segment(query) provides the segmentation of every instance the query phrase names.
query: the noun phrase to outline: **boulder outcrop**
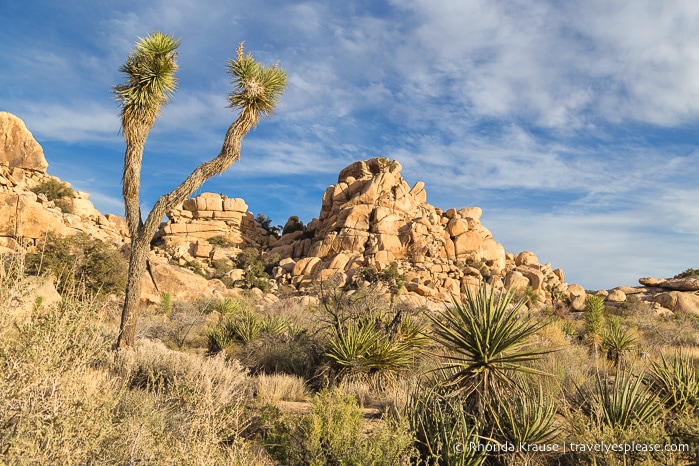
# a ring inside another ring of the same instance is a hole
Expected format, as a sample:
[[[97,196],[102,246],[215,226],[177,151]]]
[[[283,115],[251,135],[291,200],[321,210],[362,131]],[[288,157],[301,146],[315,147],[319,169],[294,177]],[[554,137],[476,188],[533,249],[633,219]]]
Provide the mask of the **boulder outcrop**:
[[[445,301],[486,279],[494,286],[511,286],[524,290],[528,287],[543,300],[551,298],[551,290],[566,291],[562,271],[540,264],[534,253],[507,254],[503,246],[494,239],[492,233],[480,222],[482,210],[476,207],[443,210],[428,204],[424,183],[418,182],[411,187],[402,177],[400,163],[382,157],[353,163],[340,172],[337,184],[329,186],[324,193],[320,214],[305,227],[290,219],[284,232],[276,245],[268,250],[296,263],[293,267],[278,268],[275,277],[279,283],[290,284],[301,290],[320,279],[337,276],[348,282],[354,280],[358,269],[372,268],[380,272],[395,263],[396,271],[406,277],[406,291],[428,298]]]

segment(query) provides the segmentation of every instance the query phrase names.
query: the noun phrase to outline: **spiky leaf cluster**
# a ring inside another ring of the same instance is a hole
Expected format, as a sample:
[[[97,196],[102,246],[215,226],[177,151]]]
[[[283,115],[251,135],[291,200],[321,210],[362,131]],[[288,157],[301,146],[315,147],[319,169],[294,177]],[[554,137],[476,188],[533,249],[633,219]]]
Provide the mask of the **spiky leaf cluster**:
[[[243,50],[243,42],[238,47],[236,60],[228,60],[228,71],[231,75],[234,89],[229,95],[230,107],[235,108],[248,109],[254,119],[253,123],[256,124],[258,115],[268,116],[272,114],[287,84],[287,78],[283,69],[279,68],[276,64],[270,67],[258,63],[250,53],[245,54]]]
[[[113,91],[122,108],[122,117],[138,117],[153,121],[158,114],[162,105],[166,104],[176,88],[177,80],[175,73],[178,67],[175,59],[180,40],[156,30],[148,36],[139,39],[126,61],[118,70],[126,74],[126,84],[114,85]]]
[[[447,383],[451,388],[466,395],[476,392],[479,398],[491,399],[500,395],[508,387],[512,387],[516,383],[512,376],[516,373],[542,373],[526,364],[554,350],[549,348],[528,348],[528,339],[546,323],[534,323],[520,317],[518,313],[522,303],[510,307],[512,292],[497,296],[492,288],[488,291],[483,284],[476,293],[467,292],[466,299],[462,302],[453,301],[453,305],[447,307],[441,318],[432,318],[435,325],[434,339],[449,350],[449,354],[445,355],[443,368],[452,373]]]

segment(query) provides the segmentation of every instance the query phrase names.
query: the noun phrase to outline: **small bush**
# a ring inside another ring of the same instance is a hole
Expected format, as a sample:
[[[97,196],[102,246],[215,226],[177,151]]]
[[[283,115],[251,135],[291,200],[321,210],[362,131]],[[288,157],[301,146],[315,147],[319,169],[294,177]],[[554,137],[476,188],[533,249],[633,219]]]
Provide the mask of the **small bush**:
[[[26,254],[26,269],[29,274],[37,274],[46,273],[57,277],[56,286],[59,292],[78,282],[82,283],[91,293],[123,293],[126,284],[127,264],[117,249],[113,246],[95,239],[84,233],[64,237],[49,232],[37,245],[37,252]]]
[[[265,404],[272,404],[281,401],[304,401],[309,393],[303,379],[297,376],[286,374],[260,374],[255,377],[255,393],[258,400]]]
[[[684,278],[694,276],[699,276],[699,269],[691,268],[689,268],[679,274],[675,275],[674,278]]]
[[[226,248],[235,247],[236,245],[234,242],[222,235],[217,235],[207,239],[209,244]]]
[[[281,416],[266,436],[265,443],[272,456],[282,464],[290,466],[313,465],[359,465],[392,466],[407,463],[414,456],[413,439],[406,423],[388,420],[383,428],[373,431],[370,436],[362,434],[363,423],[362,413],[353,396],[336,389],[319,393],[314,399],[311,413],[297,418]]]
[[[74,192],[67,184],[54,179],[50,179],[42,183],[38,186],[32,189],[33,192],[37,194],[44,194],[49,201],[55,201],[59,199],[73,197]]]

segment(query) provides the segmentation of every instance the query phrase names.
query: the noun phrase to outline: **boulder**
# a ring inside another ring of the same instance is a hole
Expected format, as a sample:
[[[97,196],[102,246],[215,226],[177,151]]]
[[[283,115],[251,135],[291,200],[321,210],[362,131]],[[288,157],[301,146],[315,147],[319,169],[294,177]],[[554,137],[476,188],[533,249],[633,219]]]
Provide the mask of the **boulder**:
[[[682,292],[678,291],[670,291],[657,294],[653,297],[653,301],[661,306],[674,312],[678,311],[695,314],[699,314],[699,295],[695,293]]]
[[[518,266],[534,265],[539,263],[537,256],[533,252],[527,251],[523,251],[518,254],[515,259],[515,265]]]
[[[607,301],[615,303],[621,303],[625,301],[626,301],[626,294],[621,290],[617,288],[610,291],[609,292],[606,298],[606,302]]]
[[[675,278],[662,281],[656,284],[656,286],[666,289],[681,291],[699,291],[699,276],[688,276],[690,277],[679,278]]]
[[[204,277],[184,268],[164,263],[151,263],[150,272],[155,288],[158,293],[165,291],[171,292],[174,299],[185,301],[193,301],[200,298],[213,296],[210,289],[209,291],[208,282]]]
[[[569,298],[571,302],[571,307],[576,311],[584,311],[586,306],[585,307],[585,303],[587,295],[585,289],[581,286],[577,284],[569,284],[568,289]]]
[[[8,162],[10,169],[17,168],[45,173],[48,166],[41,147],[27,128],[21,119],[7,112],[0,112],[0,162],[4,161]]]

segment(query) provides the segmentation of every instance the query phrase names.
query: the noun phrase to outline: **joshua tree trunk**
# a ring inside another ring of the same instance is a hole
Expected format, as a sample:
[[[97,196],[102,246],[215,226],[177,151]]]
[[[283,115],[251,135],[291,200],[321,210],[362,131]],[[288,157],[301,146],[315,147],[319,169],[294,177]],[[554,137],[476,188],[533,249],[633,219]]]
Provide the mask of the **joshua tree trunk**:
[[[126,147],[124,159],[123,188],[126,216],[131,242],[131,252],[125,298],[117,347],[131,347],[135,341],[143,276],[147,268],[147,258],[151,242],[162,219],[166,212],[185,200],[209,178],[226,170],[240,157],[241,141],[258,120],[260,115],[268,115],[272,113],[287,83],[286,74],[276,66],[267,67],[256,62],[250,54],[244,55],[242,41],[237,50],[237,60],[229,60],[229,72],[233,77],[234,90],[229,96],[230,108],[241,108],[238,118],[228,129],[220,153],[214,158],[198,166],[177,188],[159,198],[144,223],[140,212],[140,176],[145,143],[159,113],[161,106],[167,103],[170,94],[175,91],[177,79],[174,74],[177,69],[175,58],[179,40],[156,31],[147,37],[140,39],[120,70],[127,75],[127,83],[114,86],[114,92],[122,108],[121,118]]]
[[[160,197],[155,204],[145,222],[136,228],[136,234],[132,236],[131,249],[125,299],[122,313],[120,331],[116,345],[118,347],[132,347],[135,341],[143,278],[147,267],[147,255],[150,249],[150,244],[165,213],[186,199],[208,179],[227,170],[233,163],[239,159],[242,140],[256,122],[257,116],[253,110],[244,108],[239,117],[228,129],[221,151],[217,157],[200,165],[176,188],[171,192]]]

